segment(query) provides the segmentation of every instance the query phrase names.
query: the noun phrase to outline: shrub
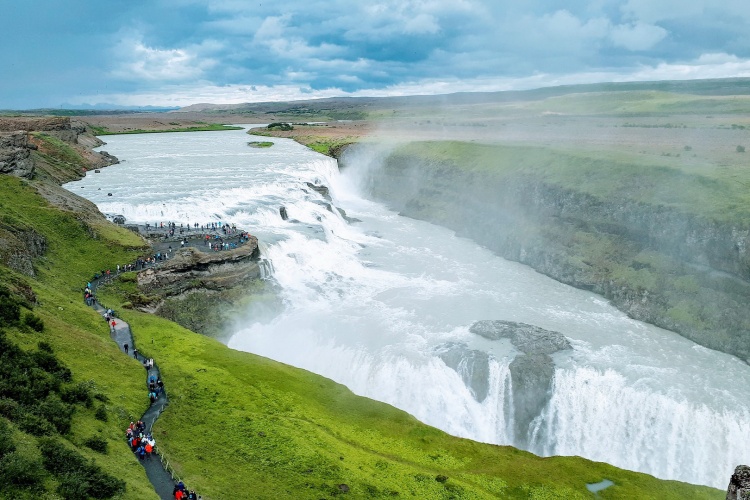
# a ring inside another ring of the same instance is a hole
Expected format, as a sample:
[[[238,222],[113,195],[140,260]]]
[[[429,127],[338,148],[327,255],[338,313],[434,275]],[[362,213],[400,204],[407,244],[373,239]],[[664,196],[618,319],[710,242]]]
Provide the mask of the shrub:
[[[15,451],[16,447],[12,440],[12,430],[8,425],[5,420],[0,418],[0,459],[6,455]]]
[[[62,390],[61,395],[63,401],[70,404],[83,403],[88,409],[93,403],[93,398],[88,384],[83,382],[67,387]]]
[[[17,324],[20,317],[20,308],[18,303],[11,297],[9,296],[8,291],[0,290],[0,326],[9,326]]]
[[[34,413],[45,419],[54,426],[58,433],[65,434],[70,431],[72,417],[74,410],[72,406],[61,401],[59,397],[54,394],[50,394],[46,399],[34,408]]]
[[[5,398],[0,398],[0,416],[4,417],[10,420],[14,420],[17,416],[19,411],[19,404],[15,401],[11,399]]]
[[[35,436],[48,436],[56,433],[56,428],[48,421],[44,418],[28,411],[21,411],[15,420],[15,422],[21,430]]]
[[[23,323],[29,327],[33,330],[37,332],[42,332],[44,329],[44,323],[42,319],[32,313],[29,312],[24,314],[23,319]]]
[[[108,453],[108,442],[104,438],[97,436],[92,436],[84,441],[84,445],[96,452],[104,454]]]
[[[103,422],[107,422],[108,420],[108,414],[104,405],[99,405],[101,406],[98,406],[94,414],[95,418],[100,421]]]
[[[27,488],[35,488],[41,486],[45,474],[41,464],[37,461],[28,458],[15,452],[13,452],[4,456],[0,461],[0,487],[10,484],[15,486]]]
[[[72,474],[81,471],[88,465],[83,456],[73,450],[69,449],[57,440],[50,438],[44,438],[39,441],[43,464],[46,470],[56,475]]]
[[[125,482],[105,473],[93,462],[89,463],[78,452],[68,449],[61,442],[47,438],[40,441],[40,450],[42,454],[44,467],[49,471],[60,478],[60,484],[57,492],[66,499],[74,499],[91,497],[100,499],[109,498],[125,491]]]
[[[270,130],[274,130],[289,131],[293,130],[293,126],[288,123],[279,122],[275,122],[270,124],[266,127]]]
[[[46,350],[41,350],[31,353],[32,358],[36,364],[38,366],[48,373],[53,375],[64,382],[70,382],[72,378],[72,375],[69,369],[61,364],[54,354]]]

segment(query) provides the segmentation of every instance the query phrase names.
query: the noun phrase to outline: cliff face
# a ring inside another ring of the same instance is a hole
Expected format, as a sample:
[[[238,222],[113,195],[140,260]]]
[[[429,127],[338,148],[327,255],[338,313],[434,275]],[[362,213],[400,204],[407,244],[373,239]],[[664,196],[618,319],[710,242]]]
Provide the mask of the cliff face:
[[[31,179],[38,175],[52,179],[58,184],[81,178],[88,168],[99,168],[118,163],[118,159],[105,152],[95,152],[90,149],[105,144],[90,133],[84,123],[73,122],[67,117],[15,117],[11,118],[0,118],[0,173],[9,174],[24,178]]]
[[[619,197],[602,198],[564,186],[529,171],[471,170],[455,162],[440,161],[398,151],[386,155],[369,166],[364,184],[371,195],[407,216],[429,221],[452,229],[508,259],[523,263],[559,281],[601,294],[630,316],[677,332],[705,346],[750,359],[750,312],[745,306],[750,296],[750,227],[684,212],[671,207]],[[341,158],[344,166],[368,146],[355,146]]]
[[[25,178],[31,178],[34,171],[34,164],[31,158],[31,151],[36,148],[29,144],[27,132],[22,131],[16,132],[4,132],[0,133],[0,174],[9,174]]]

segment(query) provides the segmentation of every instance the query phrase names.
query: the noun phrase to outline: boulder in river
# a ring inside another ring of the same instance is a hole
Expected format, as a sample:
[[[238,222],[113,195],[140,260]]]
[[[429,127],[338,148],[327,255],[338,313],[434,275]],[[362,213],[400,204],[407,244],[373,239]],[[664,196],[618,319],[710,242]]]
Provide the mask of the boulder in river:
[[[474,323],[470,328],[470,332],[491,340],[498,340],[502,338],[508,338],[517,349],[526,354],[552,354],[559,351],[570,349],[571,345],[565,336],[558,332],[523,323],[499,320],[482,320]]]
[[[333,201],[332,200],[329,193],[329,189],[327,186],[321,185],[320,186],[307,182],[307,186],[311,189],[317,192],[322,196],[329,201]]]
[[[512,345],[523,353],[515,358],[509,366],[512,387],[514,432],[517,446],[525,447],[528,443],[529,428],[533,420],[539,416],[550,399],[555,370],[554,362],[550,355],[557,352],[571,349],[571,345],[565,336],[558,332],[523,323],[499,320],[482,320],[474,323],[470,328],[470,332],[490,340],[509,339]]]
[[[465,344],[451,342],[438,347],[437,354],[447,366],[451,368],[459,375],[474,397],[479,402],[484,401],[488,395],[489,387],[489,355],[483,351],[469,349]]]

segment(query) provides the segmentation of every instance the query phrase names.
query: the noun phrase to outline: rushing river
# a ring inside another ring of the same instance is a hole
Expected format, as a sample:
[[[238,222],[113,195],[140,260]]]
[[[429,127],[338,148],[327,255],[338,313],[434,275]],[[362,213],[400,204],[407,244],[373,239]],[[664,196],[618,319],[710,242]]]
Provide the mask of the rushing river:
[[[131,222],[232,222],[258,236],[286,307],[272,316],[257,313],[234,332],[229,347],[256,353],[324,375],[350,387],[355,393],[390,403],[451,434],[498,444],[520,444],[539,455],[578,455],[666,478],[724,488],[736,464],[750,462],[750,367],[730,356],[706,349],[670,332],[630,319],[599,296],[566,286],[517,263],[509,262],[443,228],[400,216],[358,192],[357,165],[340,174],[334,161],[286,139],[272,139],[274,146],[265,150],[248,147],[249,136],[241,131],[108,136],[106,150],[125,161],[65,187],[95,202],[106,215],[122,214]],[[554,354],[555,370],[551,398],[523,436],[514,431],[509,364],[518,353],[507,341],[490,341],[469,332],[469,325],[481,319],[501,319],[527,323],[563,333],[570,340],[574,350]],[[487,396],[479,401],[458,373],[440,359],[441,348],[459,343],[491,355],[485,385]],[[329,186],[333,204],[361,222],[349,223],[306,183]],[[286,205],[290,221],[280,219],[279,206]]]

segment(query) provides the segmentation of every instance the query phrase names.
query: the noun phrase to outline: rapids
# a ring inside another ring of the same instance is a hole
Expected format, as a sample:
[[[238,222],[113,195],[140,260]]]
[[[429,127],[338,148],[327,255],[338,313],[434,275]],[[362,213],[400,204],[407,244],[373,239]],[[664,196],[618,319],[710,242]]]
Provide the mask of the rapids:
[[[503,259],[444,228],[399,216],[360,192],[356,165],[340,174],[335,161],[285,139],[270,139],[275,146],[263,150],[246,146],[252,137],[240,131],[107,136],[107,151],[125,161],[65,186],[96,203],[103,214],[123,214],[129,222],[235,223],[258,237],[286,308],[281,312],[251,311],[239,321],[228,346],[259,354],[318,373],[349,386],[355,393],[390,403],[451,434],[497,444],[523,444],[539,455],[577,455],[666,478],[724,488],[736,464],[750,462],[750,368],[736,358],[703,348],[673,333],[628,318],[597,295],[566,286],[521,265]],[[468,332],[470,324],[481,319],[501,319],[528,323],[565,334],[574,350],[554,354],[555,373],[549,401],[522,437],[514,434],[513,391],[508,365],[518,353],[508,341],[491,341]],[[486,379],[479,381],[488,396],[480,401],[465,383],[467,363],[452,370],[439,356],[440,350],[455,344],[490,355]],[[333,210],[322,196],[308,187],[307,182],[330,187]],[[347,223],[335,206],[362,222]],[[285,205],[291,221],[283,221],[278,213]]]

